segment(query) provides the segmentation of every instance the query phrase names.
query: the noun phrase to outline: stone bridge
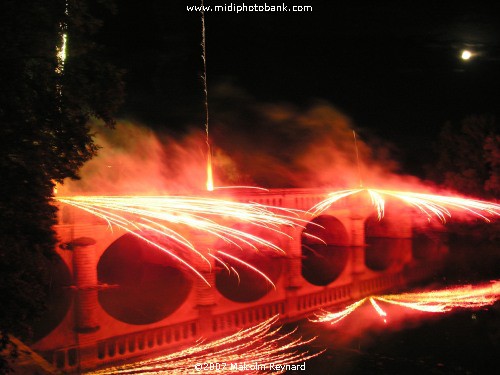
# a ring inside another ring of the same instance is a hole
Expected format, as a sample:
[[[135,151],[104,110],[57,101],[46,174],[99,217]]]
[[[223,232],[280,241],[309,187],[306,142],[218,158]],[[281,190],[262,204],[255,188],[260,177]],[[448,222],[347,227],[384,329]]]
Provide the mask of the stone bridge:
[[[55,228],[61,241],[57,251],[61,261],[54,275],[64,287],[66,305],[53,314],[50,331],[34,345],[34,349],[43,354],[60,369],[71,373],[160,352],[166,353],[191,345],[200,337],[215,338],[258,323],[278,314],[283,322],[301,319],[321,308],[345,304],[354,299],[382,291],[402,289],[409,284],[430,277],[447,250],[443,240],[443,230],[439,226],[431,225],[405,205],[387,203],[385,218],[379,221],[368,196],[360,194],[339,201],[317,217],[303,215],[310,223],[301,228],[282,228],[289,236],[261,234],[285,250],[285,256],[267,252],[243,252],[206,235],[183,233],[202,252],[224,248],[225,253],[234,254],[263,270],[272,280],[276,288],[248,268],[227,259],[227,269],[215,263],[210,267],[196,258],[192,260],[211,283],[211,288],[174,260],[122,230],[110,228],[107,223],[83,211],[62,204],[59,211],[59,223]],[[327,191],[315,190],[282,189],[267,191],[243,190],[223,198],[303,210],[307,210],[327,197]],[[240,223],[229,218],[225,224],[242,227]]]

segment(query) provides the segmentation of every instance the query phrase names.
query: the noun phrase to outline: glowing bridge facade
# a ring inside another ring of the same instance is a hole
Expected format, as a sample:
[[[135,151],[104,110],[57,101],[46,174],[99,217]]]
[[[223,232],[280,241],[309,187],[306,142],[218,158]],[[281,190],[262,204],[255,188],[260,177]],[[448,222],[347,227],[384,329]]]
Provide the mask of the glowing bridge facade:
[[[281,247],[287,255],[281,256],[263,251],[243,251],[213,238],[195,233],[182,233],[202,252],[224,248],[225,253],[236,255],[266,273],[273,282],[276,288],[249,268],[230,261],[223,267],[214,262],[211,267],[193,255],[192,261],[212,285],[211,287],[160,251],[151,248],[124,231],[109,228],[107,223],[78,209],[62,205],[59,212],[59,224],[55,227],[61,242],[56,251],[61,259],[58,273],[68,301],[49,331],[33,347],[50,359],[59,369],[69,372],[101,366],[163,351],[167,352],[194,344],[200,337],[211,338],[231,333],[279,314],[283,322],[305,318],[318,309],[346,303],[359,297],[393,289],[402,289],[407,285],[432,276],[447,250],[442,229],[438,226],[432,226],[406,206],[387,206],[385,219],[379,221],[369,198],[356,196],[341,200],[317,217],[307,217],[310,223],[301,228],[281,228],[288,236],[258,233]],[[261,203],[267,205],[307,210],[326,197],[328,191],[284,189],[265,192],[242,191],[232,196],[232,200]],[[242,224],[227,218],[227,224],[242,228]]]

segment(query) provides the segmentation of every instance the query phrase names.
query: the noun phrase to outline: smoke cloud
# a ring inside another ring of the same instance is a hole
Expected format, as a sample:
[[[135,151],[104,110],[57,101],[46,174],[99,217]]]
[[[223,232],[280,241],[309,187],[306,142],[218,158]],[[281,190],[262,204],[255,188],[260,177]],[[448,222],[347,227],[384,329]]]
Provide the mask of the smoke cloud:
[[[118,121],[114,130],[95,125],[95,142],[101,147],[97,156],[84,165],[80,172],[80,180],[66,180],[64,185],[58,188],[58,195],[100,194],[105,195],[152,194],[184,193],[202,189],[204,185],[205,172],[206,148],[200,133],[186,137],[180,141],[154,132],[153,130],[141,124],[128,121]]]
[[[239,185],[251,185],[269,188],[351,188],[360,186],[396,187],[414,186],[419,183],[415,177],[397,175],[399,166],[391,157],[393,146],[372,138],[366,143],[364,129],[356,128],[349,117],[327,102],[319,101],[305,108],[300,108],[284,103],[261,103],[242,91],[228,84],[218,86],[212,90],[210,129],[210,139],[215,182],[216,186]],[[175,138],[141,124],[128,121],[119,121],[114,130],[95,126],[95,141],[101,148],[98,156],[86,164],[81,171],[81,181],[66,181],[57,194],[143,194],[192,193],[205,188],[207,151],[204,124],[188,124],[183,127],[187,130],[182,137]],[[357,144],[359,159],[359,169],[353,133],[355,129],[358,135]]]
[[[388,158],[388,147],[382,146],[375,148],[358,139],[358,146],[361,170],[358,174],[353,134],[354,126],[350,118],[327,102],[317,102],[304,109],[285,104],[260,103],[232,86],[222,85],[216,88],[215,113],[212,125],[212,136],[217,147],[222,148],[246,174],[244,178],[249,179],[260,186],[269,187],[323,187],[358,186],[360,179],[369,178],[368,171],[387,174],[397,170],[397,164]]]

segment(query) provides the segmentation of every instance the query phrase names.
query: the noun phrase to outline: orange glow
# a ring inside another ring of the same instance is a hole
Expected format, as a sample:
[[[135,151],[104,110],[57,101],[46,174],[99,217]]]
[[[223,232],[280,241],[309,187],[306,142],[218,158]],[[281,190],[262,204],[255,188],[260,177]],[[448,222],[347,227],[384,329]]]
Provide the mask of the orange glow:
[[[328,198],[311,208],[311,212],[316,216],[326,210],[333,204],[342,198],[362,192],[367,192],[370,196],[373,205],[376,208],[379,220],[383,219],[384,213],[385,201],[382,196],[396,198],[415,208],[430,219],[437,217],[441,222],[446,223],[446,219],[451,217],[451,210],[458,210],[479,217],[485,221],[490,223],[492,217],[500,216],[500,205],[492,202],[457,197],[426,194],[410,192],[374,189],[353,189],[349,190],[344,190],[331,193]]]
[[[223,200],[198,197],[166,196],[78,196],[76,197],[56,197],[58,201],[78,208],[90,213],[102,219],[108,223],[111,230],[115,227],[119,228],[129,233],[166,253],[188,268],[210,286],[208,282],[190,262],[186,251],[193,253],[203,261],[210,265],[208,258],[200,251],[184,236],[178,231],[193,233],[203,233],[215,239],[221,239],[226,243],[236,246],[242,249],[247,246],[256,251],[260,248],[265,248],[284,255],[285,251],[273,243],[246,231],[236,229],[229,226],[217,223],[215,219],[223,220],[227,218],[237,222],[249,224],[257,229],[261,229],[289,237],[286,233],[281,231],[280,226],[302,226],[303,220],[298,218],[296,210],[288,210],[280,207],[264,206],[259,204],[234,202]],[[245,263],[251,269],[269,281],[270,279],[260,271]],[[158,240],[145,237],[144,231],[148,233],[154,233]],[[237,261],[244,263],[241,259]]]
[[[207,161],[207,176],[206,187],[207,191],[212,191],[214,190],[213,175],[212,165],[211,154],[210,149],[208,150]]]
[[[500,281],[494,281],[489,284],[477,285],[467,285],[446,289],[426,292],[408,293],[367,297],[352,304],[340,311],[336,312],[323,311],[317,314],[315,319],[310,320],[317,323],[326,322],[335,324],[349,315],[362,305],[368,298],[377,313],[386,320],[387,313],[380,307],[376,301],[388,303],[415,310],[432,313],[441,313],[450,311],[454,309],[462,308],[475,309],[494,304],[500,297]]]
[[[269,191],[269,189],[264,188],[256,186],[240,185],[232,185],[230,186],[221,186],[215,187],[213,188],[217,190],[230,189],[253,189],[261,191]]]
[[[58,191],[58,183],[53,181],[52,180],[53,184],[53,188],[52,195],[55,196],[57,195]]]
[[[104,369],[89,373],[93,375],[124,374],[128,373],[139,374],[153,373],[160,374],[193,374],[197,373],[210,374],[255,374],[272,373],[276,374],[285,372],[285,366],[304,362],[321,354],[322,352],[310,354],[306,351],[301,352],[296,350],[310,343],[316,338],[305,340],[301,338],[291,338],[294,331],[284,334],[279,334],[279,329],[271,329],[273,324],[277,323],[279,316],[275,316],[257,325],[243,330],[232,335],[207,343],[201,343],[181,351],[147,360]],[[250,367],[256,365],[261,366],[257,369]]]

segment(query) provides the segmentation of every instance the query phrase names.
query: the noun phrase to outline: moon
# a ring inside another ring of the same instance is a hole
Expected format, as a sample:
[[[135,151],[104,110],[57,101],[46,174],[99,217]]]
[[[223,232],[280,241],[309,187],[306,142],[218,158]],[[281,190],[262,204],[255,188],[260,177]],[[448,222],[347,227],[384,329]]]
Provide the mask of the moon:
[[[461,54],[462,61],[463,60],[468,60],[472,57],[472,53],[468,50],[463,50]]]

